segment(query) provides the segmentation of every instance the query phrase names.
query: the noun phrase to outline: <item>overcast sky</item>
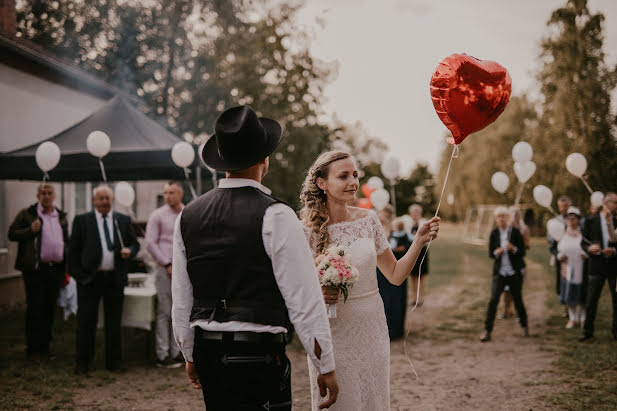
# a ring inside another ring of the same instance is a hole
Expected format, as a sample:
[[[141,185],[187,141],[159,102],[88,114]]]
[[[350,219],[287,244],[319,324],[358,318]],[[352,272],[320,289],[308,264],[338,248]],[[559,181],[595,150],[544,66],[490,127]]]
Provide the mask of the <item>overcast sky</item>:
[[[430,99],[429,84],[432,74],[440,61],[452,53],[465,53],[481,59],[497,61],[509,70],[513,83],[513,94],[527,93],[537,95],[537,85],[534,76],[540,66],[538,57],[540,40],[547,33],[546,22],[553,10],[565,4],[565,0],[445,0],[439,1],[417,0],[309,0],[299,16],[299,22],[313,33],[312,50],[314,56],[329,61],[339,61],[339,76],[325,90],[327,101],[325,110],[348,122],[361,121],[372,136],[378,137],[389,145],[391,153],[400,158],[405,172],[415,166],[418,161],[428,162],[434,171],[437,166],[445,128],[435,113]],[[607,62],[612,65],[617,64],[617,0],[588,0],[592,12],[601,11],[605,16],[604,31]],[[326,25],[316,24],[316,19],[321,19]]]

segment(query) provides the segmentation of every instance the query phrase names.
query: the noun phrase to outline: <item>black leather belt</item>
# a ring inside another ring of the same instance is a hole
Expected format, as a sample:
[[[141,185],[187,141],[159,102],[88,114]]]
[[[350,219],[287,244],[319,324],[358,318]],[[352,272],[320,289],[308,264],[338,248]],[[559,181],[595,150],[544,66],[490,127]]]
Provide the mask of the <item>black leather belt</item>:
[[[244,331],[234,332],[220,332],[204,330],[200,328],[196,328],[195,338],[204,340],[214,340],[230,342],[232,341],[237,342],[263,343],[270,344],[286,344],[285,334],[283,333],[274,334],[266,332],[261,333]]]

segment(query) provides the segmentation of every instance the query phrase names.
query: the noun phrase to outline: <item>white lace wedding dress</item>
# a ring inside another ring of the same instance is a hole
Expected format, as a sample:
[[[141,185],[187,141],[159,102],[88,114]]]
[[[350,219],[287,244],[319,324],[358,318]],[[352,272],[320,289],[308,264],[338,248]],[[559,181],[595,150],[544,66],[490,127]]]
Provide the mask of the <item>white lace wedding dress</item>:
[[[376,257],[390,247],[376,213],[370,211],[367,216],[353,221],[334,224],[329,227],[330,246],[339,245],[346,247],[352,258],[352,265],[359,270],[359,279],[351,291],[346,303],[340,302],[336,305],[337,318],[330,319],[337,379],[339,383],[339,393],[337,401],[329,410],[336,411],[382,411],[390,409],[389,381],[390,363],[390,344],[383,303],[378,290],[376,271]],[[317,405],[324,400],[320,395],[316,380],[318,373],[311,360],[308,361],[311,387],[312,409],[317,410]],[[311,234],[306,227],[307,237]]]

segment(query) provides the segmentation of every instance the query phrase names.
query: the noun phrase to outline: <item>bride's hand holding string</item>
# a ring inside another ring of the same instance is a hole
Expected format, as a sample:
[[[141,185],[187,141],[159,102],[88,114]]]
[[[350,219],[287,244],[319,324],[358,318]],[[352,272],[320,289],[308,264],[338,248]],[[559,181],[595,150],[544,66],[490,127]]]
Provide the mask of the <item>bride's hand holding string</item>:
[[[437,238],[440,226],[440,217],[433,217],[432,219],[424,223],[418,230],[416,234],[415,240],[419,241],[423,245],[436,238]]]

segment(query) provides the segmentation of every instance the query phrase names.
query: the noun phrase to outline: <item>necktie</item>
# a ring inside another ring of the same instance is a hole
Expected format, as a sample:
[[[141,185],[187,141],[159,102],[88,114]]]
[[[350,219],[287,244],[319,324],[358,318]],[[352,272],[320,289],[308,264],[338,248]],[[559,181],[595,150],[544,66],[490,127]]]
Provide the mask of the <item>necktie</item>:
[[[617,242],[617,236],[615,232],[615,228],[613,223],[613,219],[612,215],[606,218],[607,224],[608,233],[609,241],[612,242]]]
[[[110,235],[109,229],[107,223],[106,216],[108,215],[103,215],[103,226],[106,243],[108,251],[113,251],[113,244],[111,240]]]

